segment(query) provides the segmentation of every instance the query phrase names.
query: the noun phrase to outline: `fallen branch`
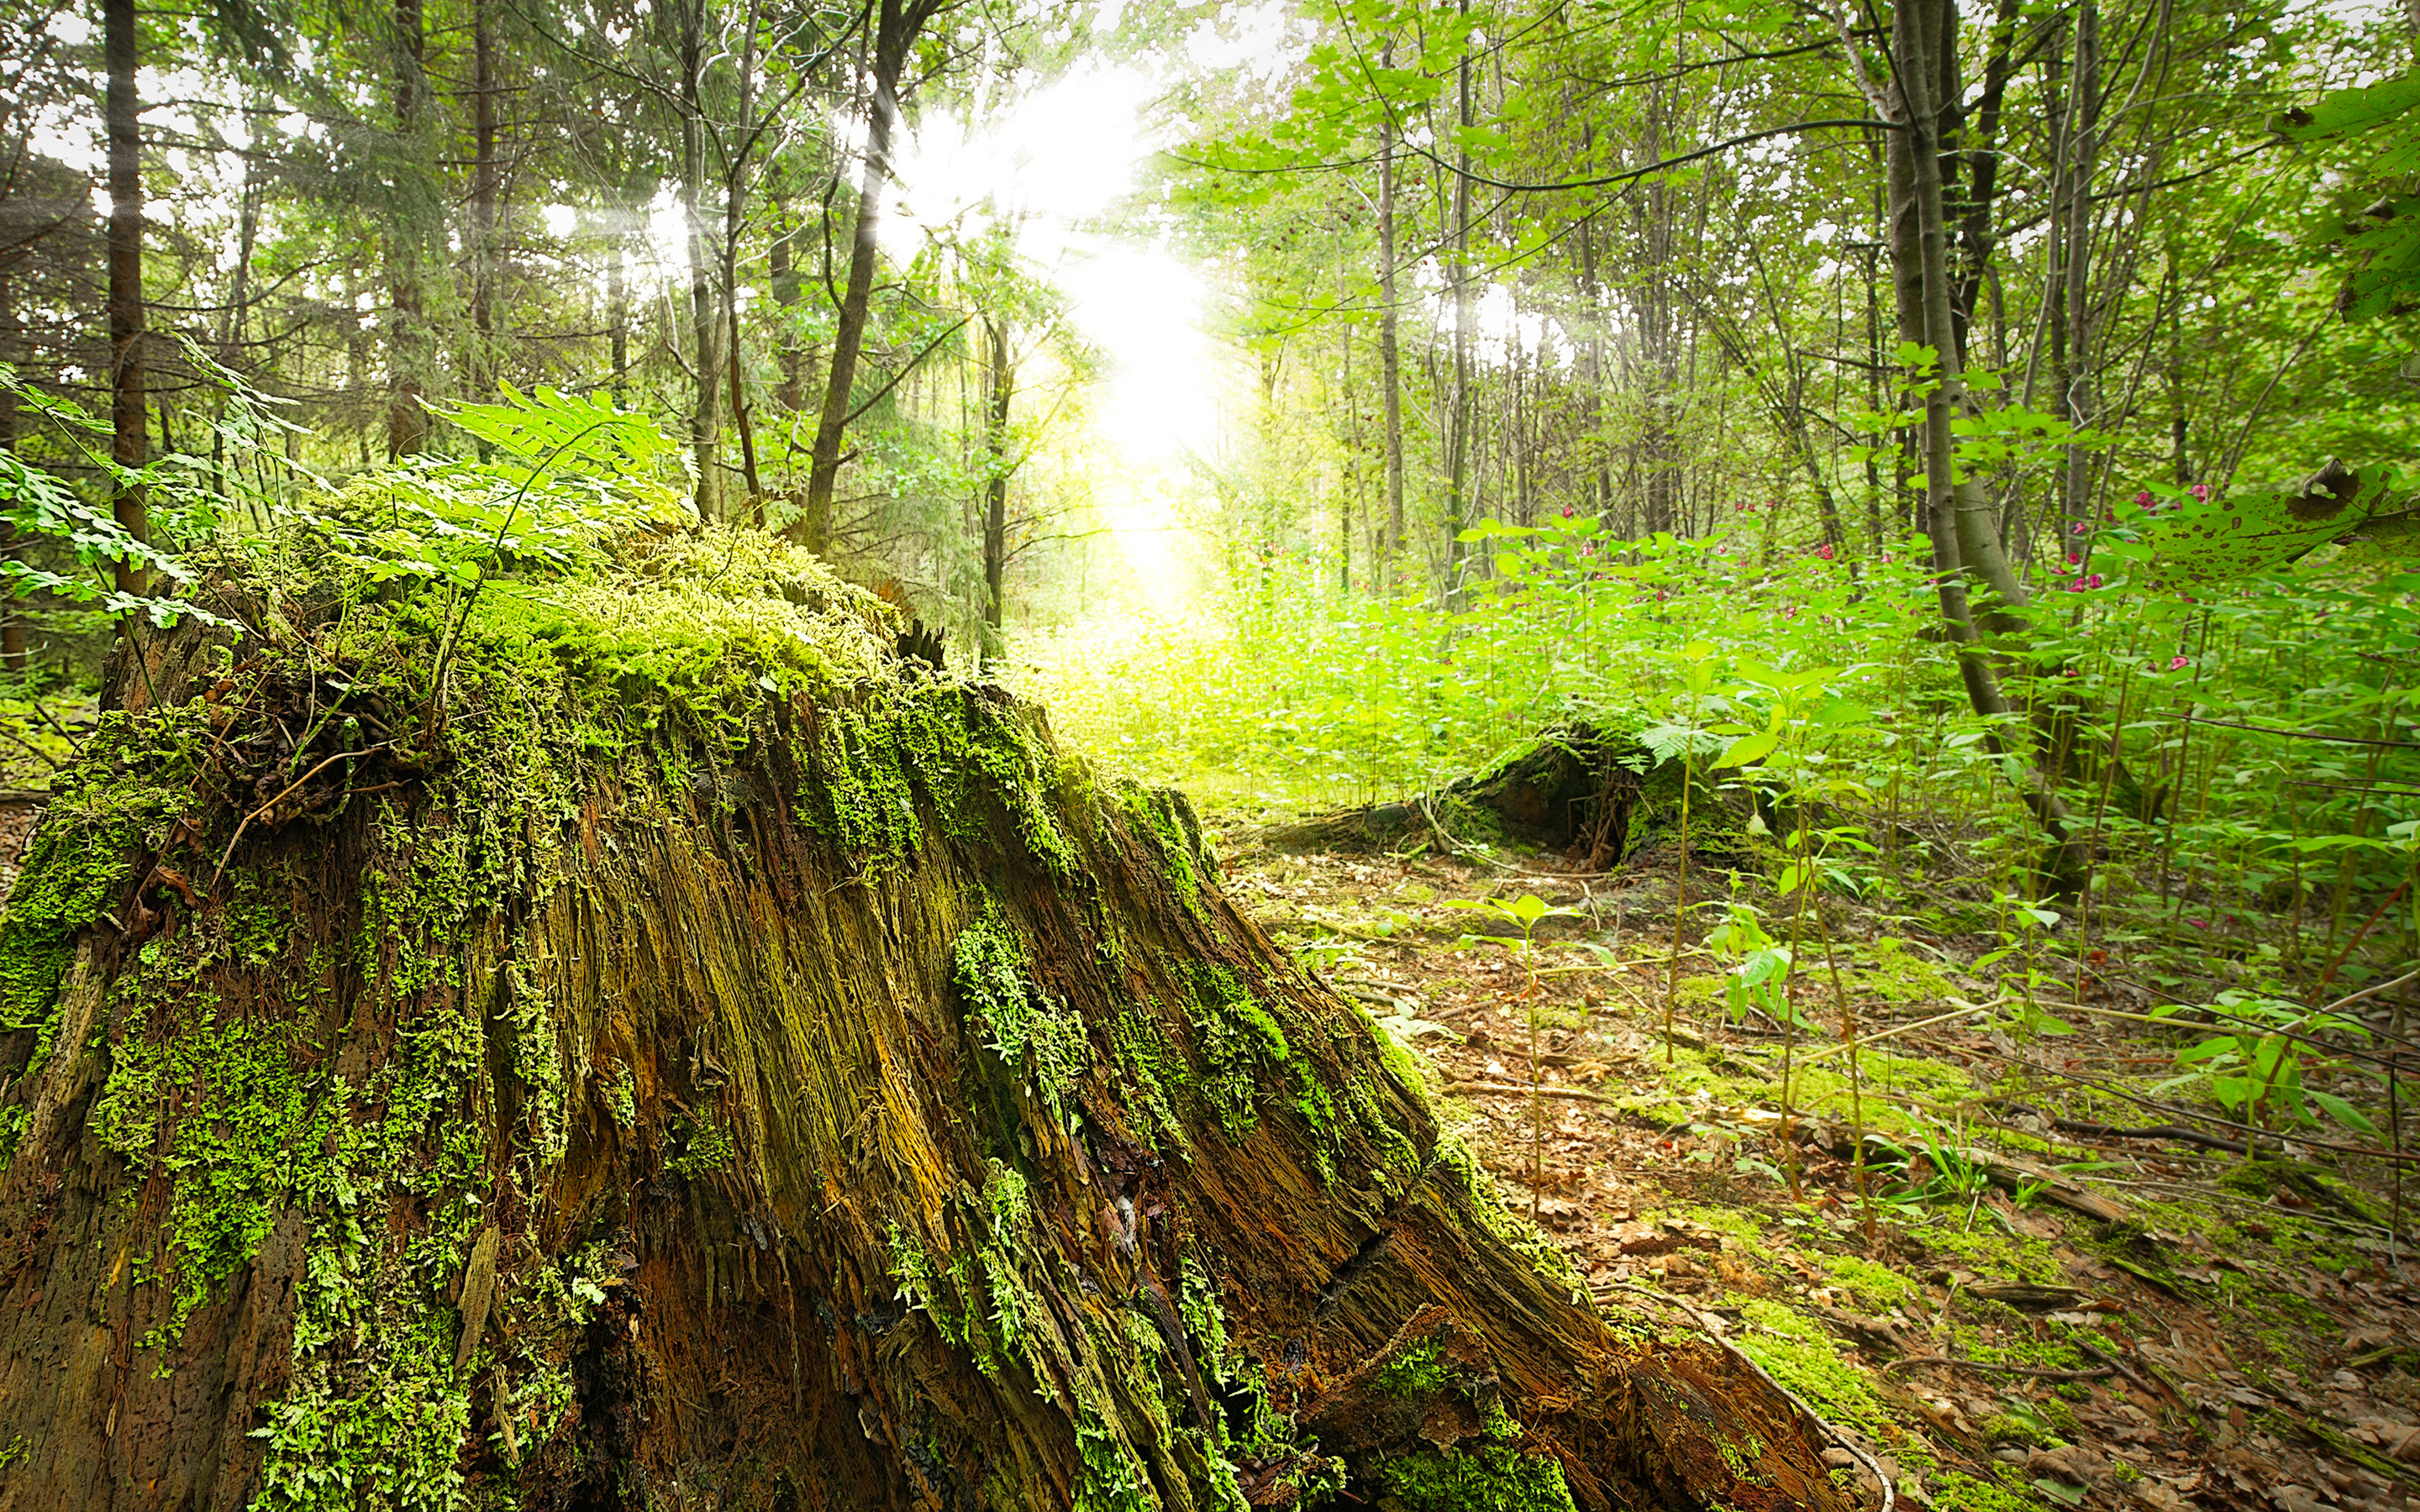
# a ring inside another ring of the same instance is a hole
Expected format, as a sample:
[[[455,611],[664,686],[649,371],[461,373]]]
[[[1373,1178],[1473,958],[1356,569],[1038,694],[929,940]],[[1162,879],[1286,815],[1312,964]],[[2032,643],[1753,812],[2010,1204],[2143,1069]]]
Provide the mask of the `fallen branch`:
[[[2009,1104],[2012,1111],[2031,1113],[2058,1132],[2085,1137],[2148,1140],[2172,1140],[2241,1156],[2249,1152],[2244,1142],[2175,1124],[2164,1124],[2129,1128],[2067,1119],[2024,1104]]]

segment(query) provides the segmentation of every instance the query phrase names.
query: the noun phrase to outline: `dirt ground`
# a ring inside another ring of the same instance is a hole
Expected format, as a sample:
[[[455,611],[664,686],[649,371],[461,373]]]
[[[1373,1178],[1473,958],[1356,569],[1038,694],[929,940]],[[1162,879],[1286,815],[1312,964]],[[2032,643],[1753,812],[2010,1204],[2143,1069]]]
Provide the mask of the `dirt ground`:
[[[2420,1509],[2420,1270],[2389,1163],[2273,1140],[2248,1156],[2179,1139],[2063,1133],[2056,1122],[2140,1127],[2173,1121],[2143,1105],[2175,1061],[2180,1031],[2106,1017],[2158,1003],[2121,948],[2039,985],[2074,1032],[2024,1033],[2009,1006],[1910,1029],[2003,994],[1978,958],[1996,942],[1929,930],[1921,919],[1842,907],[1830,916],[1838,979],[1808,945],[1796,1001],[1829,1026],[1845,998],[1863,1041],[1854,1090],[1836,1035],[1792,1046],[1804,1106],[1782,1116],[1779,1026],[1729,1019],[1720,986],[1730,964],[1683,939],[1674,1040],[1664,1035],[1675,886],[1668,846],[1607,877],[1513,873],[1448,858],[1287,852],[1228,837],[1230,885],[1266,930],[1425,1057],[1444,1110],[1497,1177],[1509,1206],[1533,1211],[1603,1305],[1646,1325],[1710,1329],[1765,1368],[1895,1479],[1899,1503],[1934,1508],[2353,1509]],[[1518,933],[1450,903],[1527,893],[1579,912],[1541,924],[1534,1000],[1516,941],[1468,942],[1466,932]],[[1541,1096],[1530,1097],[1532,1006]]]

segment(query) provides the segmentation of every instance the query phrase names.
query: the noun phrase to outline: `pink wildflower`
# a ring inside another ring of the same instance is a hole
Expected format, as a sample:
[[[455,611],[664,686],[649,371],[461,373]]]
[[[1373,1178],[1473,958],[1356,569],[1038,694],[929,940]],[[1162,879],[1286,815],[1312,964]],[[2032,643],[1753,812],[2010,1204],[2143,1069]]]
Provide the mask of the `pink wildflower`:
[[[2085,522],[2080,520],[2073,523],[2071,527],[2071,533],[2079,535],[2086,533],[2089,526]]]
[[[2190,659],[2180,654],[2172,657],[2168,665],[2168,670],[2172,671],[2182,669],[2190,665]]]
[[[2193,485],[2191,491],[2195,498],[2199,501],[2208,502],[2211,496],[2211,486],[2205,483]]]
[[[1835,549],[1833,546],[1827,543],[1817,549],[1815,555],[1822,560],[1828,561],[1835,560]]]
[[[1574,506],[1567,504],[1560,509],[1561,517],[1568,518],[1574,517],[1575,513]]]
[[[2137,505],[2145,509],[2149,510],[2156,508],[2151,493],[2147,489],[2137,493],[2134,501]]]

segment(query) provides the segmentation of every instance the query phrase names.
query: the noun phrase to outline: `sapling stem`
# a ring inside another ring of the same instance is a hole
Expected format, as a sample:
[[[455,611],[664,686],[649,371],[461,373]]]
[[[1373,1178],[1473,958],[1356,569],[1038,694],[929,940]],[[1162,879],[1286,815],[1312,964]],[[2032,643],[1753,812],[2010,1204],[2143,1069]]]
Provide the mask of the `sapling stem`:
[[[1683,779],[1680,823],[1678,891],[1673,920],[1671,957],[1664,1003],[1664,1030],[1668,1067],[1675,1063],[1674,1033],[1678,979],[1682,950],[1683,925],[1688,902],[1687,887],[1689,810],[1693,783],[1694,725],[1690,726],[1683,743]]]
[[[1532,937],[1534,923],[1523,923],[1522,952],[1526,980],[1525,1000],[1528,1033],[1530,1131],[1531,1134],[1530,1218],[1533,1226],[1538,1220],[1542,1181],[1543,1105],[1541,1094],[1537,983]]]

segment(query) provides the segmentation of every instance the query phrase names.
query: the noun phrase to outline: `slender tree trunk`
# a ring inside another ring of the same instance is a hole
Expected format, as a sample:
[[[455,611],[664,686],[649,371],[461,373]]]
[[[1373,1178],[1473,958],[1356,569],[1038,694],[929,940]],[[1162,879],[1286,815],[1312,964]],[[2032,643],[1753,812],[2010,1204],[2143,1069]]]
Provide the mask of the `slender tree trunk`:
[[[1004,653],[1004,596],[1006,507],[1009,481],[1009,424],[1015,383],[1006,317],[985,316],[982,322],[986,341],[986,375],[985,433],[986,471],[983,524],[983,556],[985,590],[985,658],[994,658]]]
[[[2000,157],[2000,122],[2006,88],[2010,76],[2021,0],[1999,0],[1989,45],[1982,89],[1977,103],[1974,143],[1967,152],[1969,188],[1960,209],[1960,264],[1955,312],[1962,363],[1968,361],[1974,316],[1990,273],[1997,239],[1993,220]]]
[[[838,309],[824,400],[814,448],[805,510],[799,526],[801,544],[817,554],[830,551],[832,506],[846,424],[850,417],[855,370],[861,351],[878,252],[877,230],[898,106],[897,93],[907,53],[924,19],[923,9],[904,9],[900,0],[877,0],[878,15],[874,49],[866,145],[845,289]]]
[[[1577,238],[1581,266],[1581,290],[1587,308],[1587,335],[1583,344],[1582,399],[1583,455],[1592,458],[1593,501],[1595,512],[1610,525],[1611,496],[1610,455],[1601,438],[1604,381],[1604,290],[1599,274],[1592,218],[1580,222]],[[1584,160],[1594,162],[1592,134],[1584,131]]]
[[[1349,596],[1352,585],[1352,552],[1356,496],[1360,480],[1363,439],[1361,418],[1352,383],[1353,324],[1349,320],[1339,322],[1342,351],[1342,389],[1348,431],[1344,476],[1339,497],[1338,530],[1340,596]],[[1345,296],[1343,258],[1340,255],[1338,265],[1340,302]]]
[[[419,452],[427,444],[429,423],[425,404],[427,332],[422,287],[425,233],[418,155],[424,144],[423,103],[425,29],[423,0],[395,0],[393,15],[396,37],[395,93],[397,139],[390,216],[389,278],[390,282],[389,388],[387,451],[390,458]]]
[[[780,378],[774,397],[785,412],[795,415],[804,408],[804,354],[796,330],[801,298],[801,282],[793,259],[793,243],[799,229],[789,222],[786,203],[776,200],[774,209],[777,231],[768,247],[768,274],[778,326],[774,344]]]
[[[27,666],[27,629],[23,600],[12,594],[0,597],[0,664],[11,675],[23,675]],[[23,323],[17,312],[14,282],[7,272],[0,270],[0,363],[18,363]],[[0,388],[0,452],[14,453],[17,443],[19,424],[18,403],[14,391]],[[14,525],[0,526],[0,556],[14,560],[21,542]]]
[[[2076,18],[2073,84],[2070,101],[2066,183],[2066,246],[2061,316],[2065,322],[2068,377],[2060,396],[2064,417],[2080,429],[2090,425],[2096,411],[2093,341],[2088,283],[2094,225],[2090,194],[2096,171],[2100,97],[2098,16],[2096,0],[2082,0]],[[2075,443],[2066,448],[2061,517],[2068,522],[2081,521],[2092,512],[2089,449]],[[2062,549],[2069,532],[2061,530]]]
[[[691,433],[697,479],[695,505],[701,519],[719,520],[723,517],[722,491],[718,456],[723,363],[718,347],[721,323],[714,291],[714,263],[703,203],[706,176],[703,81],[708,39],[705,34],[705,0],[674,0],[680,17],[682,201],[690,285],[690,317],[695,366]]]
[[[472,10],[473,65],[473,151],[471,202],[472,316],[475,351],[466,376],[472,392],[483,399],[495,393],[499,361],[495,310],[499,165],[497,160],[491,0],[473,0]]]
[[[113,460],[123,469],[140,469],[147,463],[148,447],[145,347],[146,302],[143,285],[144,206],[141,158],[137,16],[133,0],[103,0],[104,59],[107,78],[104,107],[111,212],[108,228],[108,317],[112,353]],[[142,489],[121,482],[114,489],[113,513],[119,527],[138,541],[148,541],[147,511]],[[121,593],[142,594],[148,576],[138,563],[119,562],[116,568],[116,585]]]
[[[1454,315],[1452,395],[1448,432],[1448,492],[1445,522],[1445,604],[1458,608],[1463,600],[1461,575],[1465,547],[1459,535],[1469,525],[1467,501],[1469,438],[1473,411],[1471,392],[1473,297],[1469,266],[1471,188],[1467,145],[1458,145],[1452,195],[1452,292]],[[1473,124],[1469,50],[1466,38],[1457,66],[1458,124],[1466,133]],[[1458,0],[1457,14],[1466,18],[1468,0]]]
[[[1380,290],[1382,307],[1379,334],[1380,376],[1385,431],[1387,511],[1382,566],[1373,572],[1373,581],[1383,579],[1388,585],[1404,546],[1404,471],[1402,420],[1394,177],[1395,126],[1390,111],[1382,122],[1379,162],[1378,246]],[[1382,46],[1382,66],[1392,69],[1392,40]]]
[[[748,163],[752,154],[746,144],[753,138],[743,134],[741,147],[729,154],[728,176],[724,188],[724,223],[721,245],[721,329],[724,339],[730,409],[741,446],[743,481],[754,517],[763,522],[763,494],[741,373],[737,256],[749,192]],[[738,69],[737,118],[741,133],[750,133],[755,123],[758,11],[753,2],[747,8]]]
[[[221,312],[217,343],[220,363],[232,370],[244,366],[240,348],[247,338],[251,290],[250,265],[256,242],[263,198],[258,150],[244,154],[244,173],[239,199],[237,250],[227,304]],[[212,471],[221,494],[232,497],[224,432],[214,432],[212,442]],[[366,378],[356,356],[348,382],[348,406],[361,406],[356,414],[367,415]],[[357,327],[348,338],[349,355],[358,354],[361,333]],[[262,103],[266,97],[255,96],[254,103]]]
[[[1953,420],[1967,409],[1968,401],[1955,337],[1943,194],[1941,116],[1936,92],[1947,74],[1942,59],[1955,49],[1956,0],[1900,0],[1891,23],[1898,97],[1888,103],[1900,129],[1890,133],[1891,242],[1902,337],[1937,352],[1933,382],[1925,395],[1921,434],[1926,479],[1925,502],[1944,624],[1956,645],[1962,677],[1976,713],[1995,720],[2010,712],[1984,633],[2009,638],[2023,634],[2027,596],[2009,566],[2000,542],[1997,518],[1977,480],[1953,481]],[[2056,844],[2049,869],[2055,886],[2082,877],[2082,858],[2069,807],[2048,782],[2024,783],[2020,794]]]
[[[628,233],[617,226],[612,233],[612,248],[607,269],[607,295],[613,394],[617,407],[626,407],[628,400],[629,317],[628,291]]]

